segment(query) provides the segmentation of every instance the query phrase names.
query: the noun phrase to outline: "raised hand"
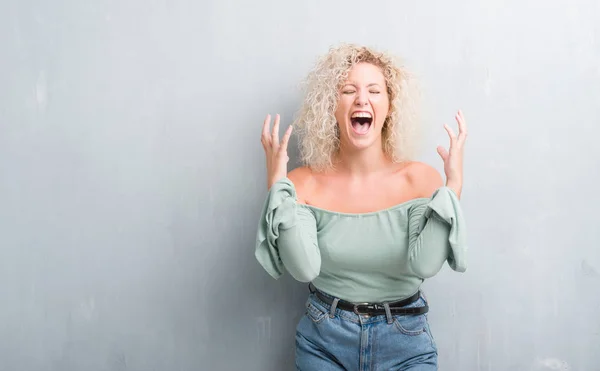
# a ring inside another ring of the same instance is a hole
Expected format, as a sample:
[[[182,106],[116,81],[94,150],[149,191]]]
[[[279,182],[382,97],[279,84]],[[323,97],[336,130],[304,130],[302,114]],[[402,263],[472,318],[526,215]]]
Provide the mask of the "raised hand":
[[[287,149],[292,130],[291,124],[286,131],[281,141],[279,139],[279,130],[280,116],[278,113],[275,117],[274,123],[272,131],[270,130],[271,122],[271,116],[269,113],[265,118],[262,131],[261,142],[265,151],[267,166],[267,183],[268,189],[279,180],[287,176],[287,164],[289,160]]]
[[[445,124],[444,127],[450,138],[450,146],[448,151],[443,146],[438,146],[437,151],[444,163],[444,169],[446,177],[446,186],[451,189],[460,197],[463,181],[463,159],[464,145],[467,135],[467,126],[462,112],[460,109],[455,117],[458,124],[459,132],[457,137],[449,125]]]

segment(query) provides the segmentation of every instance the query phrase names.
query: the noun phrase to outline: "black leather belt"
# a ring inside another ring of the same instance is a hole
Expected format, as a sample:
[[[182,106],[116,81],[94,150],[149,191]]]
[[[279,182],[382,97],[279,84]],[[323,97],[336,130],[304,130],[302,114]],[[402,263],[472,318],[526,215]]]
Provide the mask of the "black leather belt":
[[[385,315],[386,313],[384,303],[354,303],[342,300],[338,300],[337,307],[343,310],[353,312],[359,315]],[[387,303],[390,310],[390,314],[403,315],[417,315],[427,313],[429,309],[428,305],[418,307],[404,308],[404,307],[417,301],[420,297],[420,290],[409,298],[398,301]],[[311,284],[309,284],[309,290],[317,296],[322,301],[329,305],[333,305],[334,301],[332,298],[324,295]]]

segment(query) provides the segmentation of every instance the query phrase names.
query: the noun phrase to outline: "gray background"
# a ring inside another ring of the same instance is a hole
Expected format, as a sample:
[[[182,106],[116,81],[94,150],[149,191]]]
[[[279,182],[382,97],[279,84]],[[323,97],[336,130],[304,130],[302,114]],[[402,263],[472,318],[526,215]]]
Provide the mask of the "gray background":
[[[429,317],[440,351],[440,370],[600,370],[600,245],[598,176],[600,121],[600,6],[594,0],[376,2],[350,1],[155,1],[0,0],[0,371],[191,370],[293,370],[294,328],[303,311],[307,288],[289,278],[273,281],[253,258],[256,223],[265,194],[265,164],[259,137],[264,114],[280,112],[287,127],[300,102],[298,85],[318,55],[340,41],[363,43],[400,53],[422,82],[425,137],[419,158],[442,170],[435,146],[448,143],[442,124],[452,123],[455,110],[462,107],[470,124],[463,204],[469,226],[470,270],[462,275],[446,269],[424,285],[433,307]]]

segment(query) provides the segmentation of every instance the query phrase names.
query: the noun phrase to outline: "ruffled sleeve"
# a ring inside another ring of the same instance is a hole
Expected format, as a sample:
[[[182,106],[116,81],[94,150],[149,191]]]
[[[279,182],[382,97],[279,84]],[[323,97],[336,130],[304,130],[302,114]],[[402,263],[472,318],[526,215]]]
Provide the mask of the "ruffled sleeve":
[[[269,191],[263,207],[257,233],[255,252],[255,257],[264,269],[275,279],[281,277],[285,269],[297,280],[301,282],[310,282],[319,275],[321,263],[321,259],[317,241],[316,228],[316,221],[312,212],[298,204],[296,193],[293,183],[287,178],[283,178],[274,184]]]
[[[429,278],[438,273],[446,260],[452,269],[458,272],[464,272],[467,268],[466,255],[467,251],[465,223],[458,197],[449,187],[443,187],[436,190],[428,202],[411,207],[409,211],[409,247],[408,252],[410,265],[414,273],[422,278]]]

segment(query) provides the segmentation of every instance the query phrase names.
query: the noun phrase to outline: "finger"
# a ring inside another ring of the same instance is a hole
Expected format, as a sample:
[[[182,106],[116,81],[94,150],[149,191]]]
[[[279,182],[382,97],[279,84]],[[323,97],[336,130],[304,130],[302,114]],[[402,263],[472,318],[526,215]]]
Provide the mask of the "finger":
[[[274,147],[280,146],[279,145],[279,131],[280,115],[276,114],[274,122],[274,124],[272,132],[272,136],[271,140]]]
[[[456,119],[459,127],[458,144],[462,145],[466,139],[467,135],[467,128],[466,121],[463,116],[462,111],[459,110],[458,114],[456,115]]]
[[[271,116],[268,113],[264,121],[262,131],[261,142],[266,146],[270,145],[270,138],[269,133]]]
[[[445,124],[444,127],[448,134],[450,138],[450,149],[452,149],[456,141],[456,136],[454,132],[451,127],[447,124]]]
[[[467,129],[466,125],[466,121],[460,110],[459,111],[455,117],[459,127],[459,134],[461,133],[465,133],[466,135],[466,129]]]
[[[291,124],[287,129],[282,140],[280,147],[280,151],[285,152],[287,152],[287,149],[293,128]]]

